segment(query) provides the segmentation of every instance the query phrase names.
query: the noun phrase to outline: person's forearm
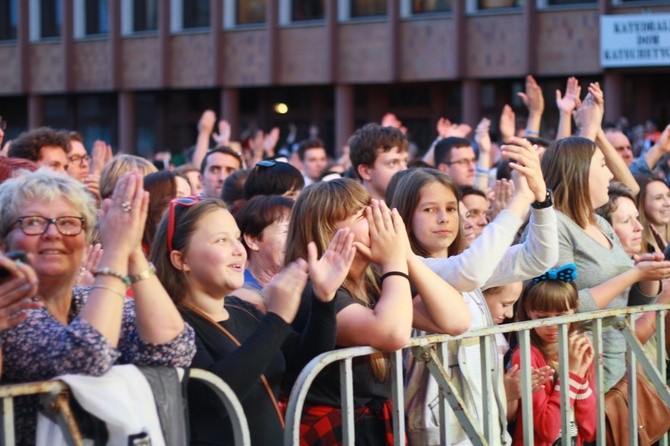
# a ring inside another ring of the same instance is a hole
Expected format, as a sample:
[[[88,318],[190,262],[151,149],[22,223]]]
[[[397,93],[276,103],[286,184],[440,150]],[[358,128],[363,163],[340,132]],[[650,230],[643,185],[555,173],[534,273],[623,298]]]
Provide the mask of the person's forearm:
[[[206,131],[199,131],[196,142],[195,149],[193,155],[191,159],[191,164],[196,168],[200,170],[201,164],[207,153],[209,149],[209,142],[211,135]]]
[[[556,138],[557,140],[571,136],[572,130],[571,116],[568,112],[567,114],[561,111],[559,114],[559,119]]]
[[[662,150],[658,145],[653,145],[643,156],[649,168],[649,169],[653,169],[663,156],[664,152]]]
[[[133,254],[133,260],[130,264],[128,273],[131,277],[139,275],[143,277],[132,285],[134,295],[135,309],[137,320],[137,325],[140,336],[144,342],[154,344],[162,344],[170,341],[177,337],[184,329],[184,322],[177,309],[155,274],[150,271],[149,263],[141,252]]]
[[[526,131],[532,132],[537,136],[539,136],[540,129],[541,125],[542,111],[530,111],[529,114],[526,125]]]

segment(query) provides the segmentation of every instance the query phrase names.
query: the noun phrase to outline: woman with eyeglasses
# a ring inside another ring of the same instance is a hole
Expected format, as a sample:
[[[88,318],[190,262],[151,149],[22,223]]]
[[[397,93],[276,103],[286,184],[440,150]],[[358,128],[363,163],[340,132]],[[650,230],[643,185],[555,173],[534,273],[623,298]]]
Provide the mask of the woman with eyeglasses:
[[[197,350],[192,366],[209,370],[229,384],[243,405],[253,445],[276,445],[283,435],[283,414],[277,404],[282,383],[293,380],[305,364],[315,356],[335,346],[335,313],[332,301],[337,287],[348,270],[354,256],[353,237],[346,228],[338,233],[319,260],[314,246],[309,250],[308,261],[297,259],[282,270],[263,289],[267,310],[265,315],[248,303],[230,294],[243,285],[246,254],[236,222],[221,199],[184,197],[171,200],[168,212],[160,222],[153,244],[150,258],[156,264],[157,274],[186,320],[195,329]],[[233,435],[226,410],[220,402],[212,401],[199,383],[191,382],[188,390],[192,445],[220,445],[233,443]],[[315,296],[306,329],[301,335],[291,331],[291,323],[295,316],[308,275],[318,291]]]
[[[148,194],[142,189],[142,177],[135,171],[126,174],[118,181],[112,197],[102,204],[99,233],[105,250],[94,273],[95,279],[91,287],[75,287],[78,271],[96,221],[96,209],[83,184],[67,176],[42,169],[33,173],[9,180],[0,185],[0,227],[3,250],[24,250],[36,273],[38,290],[36,296],[43,304],[42,308],[30,311],[26,320],[2,334],[5,365],[3,383],[14,383],[50,379],[63,374],[85,374],[101,376],[115,363],[187,367],[194,353],[194,332],[183,320],[156,277],[141,248],[141,239],[147,212]],[[18,399],[16,408],[17,444],[30,444],[34,442],[37,402],[33,399]],[[131,285],[135,299],[126,299],[126,292]]]

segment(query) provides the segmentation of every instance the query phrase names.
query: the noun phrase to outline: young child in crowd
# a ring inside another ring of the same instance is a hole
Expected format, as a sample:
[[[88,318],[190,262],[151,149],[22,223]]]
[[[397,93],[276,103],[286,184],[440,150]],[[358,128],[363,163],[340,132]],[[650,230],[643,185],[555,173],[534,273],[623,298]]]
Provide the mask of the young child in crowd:
[[[570,424],[568,434],[572,439],[571,443],[578,446],[595,440],[596,424],[596,405],[592,367],[594,351],[588,337],[578,332],[574,326],[569,326],[568,347],[570,399]],[[517,321],[534,320],[573,314],[578,311],[578,292],[573,282],[577,276],[575,264],[570,264],[550,271],[532,280],[523,290],[517,310]],[[561,414],[567,408],[562,408],[560,402],[560,383],[557,376],[541,390],[533,392],[534,445],[553,445],[562,438],[561,425]],[[530,337],[531,347],[530,358],[532,367],[536,368],[548,365],[558,371],[558,325],[533,328]],[[517,412],[517,421],[513,445],[524,445],[521,407]],[[520,350],[516,349],[512,357],[512,363],[520,368]]]

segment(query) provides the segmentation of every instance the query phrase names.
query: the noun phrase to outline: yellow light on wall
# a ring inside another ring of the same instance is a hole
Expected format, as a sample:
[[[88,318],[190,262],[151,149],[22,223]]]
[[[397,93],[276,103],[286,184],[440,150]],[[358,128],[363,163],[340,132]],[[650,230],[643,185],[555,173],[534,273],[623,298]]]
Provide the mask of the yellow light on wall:
[[[287,104],[283,103],[279,102],[281,103],[276,103],[274,106],[274,111],[279,114],[285,114],[288,112],[288,108]]]

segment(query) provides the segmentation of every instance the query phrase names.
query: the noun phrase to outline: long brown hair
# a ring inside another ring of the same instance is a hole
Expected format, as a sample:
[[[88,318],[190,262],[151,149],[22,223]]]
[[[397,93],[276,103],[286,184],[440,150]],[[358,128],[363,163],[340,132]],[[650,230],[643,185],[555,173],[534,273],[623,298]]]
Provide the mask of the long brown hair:
[[[362,185],[352,179],[343,178],[330,181],[314,183],[303,190],[295,203],[289,225],[285,258],[285,265],[300,258],[307,259],[307,245],[312,241],[316,244],[318,256],[322,256],[337,231],[336,224],[343,221],[368,206],[371,200],[369,193]],[[374,307],[380,295],[380,290],[377,282],[378,278],[372,267],[367,267],[364,278],[366,293],[362,295],[356,291],[355,279],[348,276],[342,285],[350,291],[353,297],[368,308]],[[385,380],[388,375],[388,367],[384,355],[379,353],[370,356],[370,363],[375,378],[380,381]]]
[[[457,207],[460,200],[457,186],[448,175],[436,169],[430,168],[416,168],[400,172],[392,190],[387,190],[386,199],[390,208],[396,208],[405,223],[412,250],[417,254],[424,257],[430,257],[429,253],[420,244],[413,232],[412,221],[414,212],[421,199],[421,191],[428,185],[435,183],[440,183],[452,192],[457,200]],[[459,215],[459,229],[455,239],[448,249],[448,256],[459,254],[466,247]]]
[[[595,223],[595,215],[589,191],[589,176],[591,161],[597,147],[593,141],[580,137],[568,137],[553,142],[547,149],[541,158],[541,167],[547,188],[553,191],[555,208],[563,213],[577,223],[580,227],[585,228],[590,224]]]
[[[145,190],[149,192],[149,207],[142,242],[149,246],[154,237],[156,230],[158,224],[169,204],[170,200],[176,197],[177,189],[175,174],[167,169],[162,171],[151,173],[145,176],[143,180]]]

